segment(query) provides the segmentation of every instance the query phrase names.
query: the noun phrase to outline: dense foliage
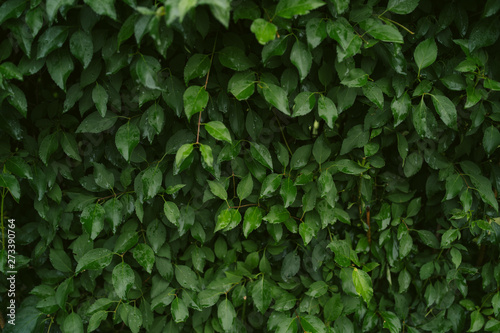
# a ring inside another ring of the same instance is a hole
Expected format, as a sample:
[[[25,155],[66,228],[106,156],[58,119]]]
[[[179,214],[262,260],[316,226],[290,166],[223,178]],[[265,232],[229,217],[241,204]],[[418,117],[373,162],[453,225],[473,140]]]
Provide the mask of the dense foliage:
[[[0,302],[4,332],[322,332],[455,332],[500,331],[500,220],[497,207],[500,187],[500,86],[500,1],[362,0],[122,0],[6,0],[0,6],[0,136],[2,240],[1,271],[8,274],[7,220],[16,219],[16,326],[6,324],[8,280],[0,281]]]

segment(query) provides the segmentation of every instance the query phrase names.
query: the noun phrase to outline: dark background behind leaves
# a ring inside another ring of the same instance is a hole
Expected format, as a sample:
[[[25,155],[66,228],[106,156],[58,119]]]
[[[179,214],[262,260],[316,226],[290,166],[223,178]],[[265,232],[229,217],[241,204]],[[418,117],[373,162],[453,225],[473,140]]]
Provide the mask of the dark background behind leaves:
[[[500,100],[499,0],[465,1],[397,0],[384,1],[314,0],[246,1],[213,0],[151,1],[75,0],[7,1],[0,4],[0,136],[2,235],[1,270],[7,272],[7,218],[16,218],[16,326],[6,325],[4,332],[140,332],[424,332],[500,331],[500,286],[498,192],[500,188]],[[6,319],[8,285],[5,277],[1,283],[1,315]]]

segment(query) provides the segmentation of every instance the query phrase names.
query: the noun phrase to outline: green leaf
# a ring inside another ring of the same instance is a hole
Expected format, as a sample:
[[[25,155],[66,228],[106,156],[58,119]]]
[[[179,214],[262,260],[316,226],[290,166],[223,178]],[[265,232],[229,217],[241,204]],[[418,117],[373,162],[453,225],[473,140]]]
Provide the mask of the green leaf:
[[[184,69],[184,80],[187,87],[189,81],[195,78],[203,77],[208,73],[210,66],[210,56],[203,54],[194,54],[188,60]]]
[[[460,251],[455,248],[452,248],[450,252],[452,262],[457,270],[462,261],[462,255]]]
[[[404,14],[408,14],[414,11],[418,5],[419,4],[419,0],[389,0],[387,8],[387,10],[394,12],[394,13],[403,15]]]
[[[258,18],[253,21],[250,29],[255,35],[258,41],[261,45],[265,45],[266,43],[275,39],[277,32],[277,26],[261,18]]]
[[[199,144],[200,152],[202,157],[202,161],[203,167],[207,169],[208,170],[212,170],[213,173],[213,155],[211,147],[207,145]]]
[[[341,84],[345,85],[352,88],[359,87],[363,87],[368,81],[368,75],[363,69],[357,68],[353,68],[355,69],[350,70],[346,77],[341,81]]]
[[[140,309],[134,306],[135,307],[131,307],[130,311],[128,314],[127,319],[128,325],[132,333],[138,333],[143,323],[143,317],[141,312]]]
[[[52,249],[51,247],[49,257],[52,265],[55,269],[64,273],[68,273],[73,272],[73,268],[72,265],[71,260],[64,250]]]
[[[324,307],[324,314],[325,320],[330,321],[334,321],[339,318],[342,312],[344,305],[342,302],[341,297],[339,293],[333,293],[332,297],[328,300]]]
[[[304,245],[307,245],[311,241],[314,236],[316,236],[316,232],[309,224],[305,223],[301,223],[299,226],[299,233],[301,236],[304,242]]]
[[[133,272],[132,268],[127,264],[123,262],[118,264],[117,264],[113,270],[112,275],[112,282],[115,291],[118,296],[122,299],[127,299],[127,293],[133,285],[135,280],[134,270]]]
[[[114,5],[114,0],[85,0],[83,1],[93,9],[97,14],[101,15],[105,15],[115,20],[117,19],[117,16]]]
[[[315,159],[318,164],[322,164],[327,161],[330,156],[332,151],[331,150],[329,143],[325,140],[324,135],[320,135],[316,140],[313,146],[313,148],[312,152]]]
[[[229,131],[223,123],[219,121],[212,121],[206,124],[205,123],[205,128],[209,134],[215,138],[215,139],[225,141],[229,143],[230,144],[232,144],[232,140]]]
[[[66,82],[70,74],[73,72],[74,66],[72,59],[69,53],[66,50],[62,49],[51,53],[48,57],[46,63],[47,69],[51,77],[57,85],[60,88],[64,91],[66,91]]]
[[[327,37],[325,20],[317,18],[313,18],[308,21],[306,25],[306,34],[309,46],[313,49],[315,48]]]
[[[189,86],[185,91],[183,95],[183,100],[185,113],[189,121],[193,115],[198,113],[204,110],[208,103],[209,98],[209,94],[203,87],[197,86]]]
[[[188,318],[189,317],[189,313],[188,309],[183,300],[176,296],[171,305],[172,316],[175,322],[178,323],[185,322]]]
[[[99,163],[94,163],[94,171],[93,173],[94,179],[97,185],[105,189],[112,189],[114,186],[114,175],[111,171],[107,170],[105,166]]]
[[[89,322],[87,329],[87,333],[93,332],[95,330],[100,326],[101,322],[107,318],[108,312],[103,310],[101,310],[96,312],[90,317]]]
[[[264,179],[260,192],[260,198],[266,198],[271,197],[271,194],[275,192],[278,188],[280,186],[281,180],[283,175],[279,174],[274,174],[274,173],[269,175]]]
[[[434,39],[430,38],[420,43],[415,49],[414,54],[414,58],[420,73],[421,70],[432,65],[436,61],[437,57],[437,46]]]
[[[66,132],[61,132],[61,146],[66,155],[77,161],[81,162],[82,160],[80,156],[78,145],[75,138],[74,134]]]
[[[369,275],[365,272],[356,268],[354,268],[352,275],[354,285],[356,289],[356,292],[362,296],[366,303],[369,303],[373,295],[372,281]]]
[[[300,81],[302,82],[309,72],[311,68],[312,64],[312,57],[311,53],[308,48],[305,44],[297,40],[294,44],[292,48],[290,56],[290,60],[292,63],[298,70],[300,77]],[[280,3],[284,1],[281,0]],[[310,2],[312,1],[307,1]]]
[[[214,232],[216,232],[223,229],[232,229],[238,225],[241,221],[241,215],[239,211],[240,210],[232,209],[225,209],[218,215],[217,220],[217,221]]]
[[[301,92],[295,97],[294,101],[293,112],[293,116],[296,117],[305,115],[311,112],[314,107],[316,103],[316,100],[315,93],[307,92]]]
[[[189,290],[198,291],[199,291],[198,280],[195,272],[190,268],[184,265],[176,265],[175,268],[175,277],[178,283],[183,287]]]
[[[246,239],[247,237],[248,239],[248,235],[254,230],[258,228],[261,224],[263,215],[262,213],[262,209],[258,207],[249,207],[246,211],[244,215],[243,224],[243,233]]]
[[[349,130],[346,137],[342,143],[340,154],[343,155],[349,153],[352,149],[356,148],[360,148],[364,146],[368,143],[369,139],[369,132],[363,130],[363,125],[356,125]]]
[[[252,156],[252,157],[265,167],[266,167],[271,170],[273,170],[273,165],[270,152],[269,151],[265,146],[254,142],[251,143],[250,152]]]
[[[220,325],[224,331],[230,331],[233,327],[234,322],[236,318],[236,312],[234,307],[232,303],[226,298],[225,300],[221,301],[218,307],[217,313]]]
[[[412,118],[413,124],[417,133],[422,137],[431,138],[435,138],[435,130],[437,126],[437,123],[434,117],[427,107],[425,103],[423,97],[418,106],[414,107],[412,114]]]
[[[104,118],[97,112],[92,113],[83,120],[76,130],[76,133],[100,133],[109,129],[115,124],[118,118],[114,113],[108,111]]]
[[[129,162],[132,153],[135,147],[139,144],[140,138],[140,133],[139,129],[136,124],[132,124],[130,121],[120,127],[116,132],[115,139],[115,143],[118,150],[127,162]]]
[[[84,69],[87,68],[91,61],[93,56],[93,44],[92,37],[87,33],[83,31],[77,29],[72,35],[70,39],[70,50],[73,55],[82,63]]]
[[[155,259],[154,251],[152,249],[149,245],[143,243],[139,243],[134,247],[133,252],[133,256],[134,258],[146,271],[147,272],[151,274]]]
[[[235,71],[245,71],[254,66],[254,64],[245,54],[244,50],[235,46],[229,46],[219,51],[219,60],[222,65]]]
[[[283,200],[285,208],[290,206],[295,200],[297,193],[297,189],[295,185],[294,186],[293,181],[292,179],[287,177],[288,178],[283,179],[280,190],[280,194]]]
[[[297,254],[296,251],[287,254],[283,260],[281,270],[281,278],[286,282],[297,274],[300,268],[300,262],[301,262],[300,258]]]
[[[165,124],[165,114],[163,108],[159,105],[155,103],[155,104],[148,108],[149,109],[145,112],[147,113],[148,123],[155,129],[157,134],[160,134]]]
[[[5,165],[10,172],[17,176],[22,178],[33,179],[33,175],[32,170],[30,166],[25,160],[18,156],[12,156],[6,160]]]
[[[10,85],[9,90],[10,95],[8,99],[9,103],[17,109],[24,118],[28,117],[27,116],[28,107],[26,97],[23,91],[16,86],[14,85]]]
[[[64,320],[62,327],[62,331],[65,332],[84,333],[83,322],[81,318],[77,313],[73,312],[67,316]]]
[[[500,28],[498,25],[498,19],[495,17],[480,19],[472,29],[468,42],[468,45],[470,52],[481,48],[490,46],[496,43],[500,35]]]
[[[180,212],[177,206],[174,202],[166,201],[164,204],[164,213],[168,220],[172,223],[177,226],[179,225]]]
[[[439,243],[436,237],[433,233],[428,230],[417,230],[418,233],[420,238],[424,244],[434,249],[439,249],[440,247]]]
[[[254,94],[255,88],[255,72],[247,71],[243,72],[239,72],[234,74],[229,81],[228,86],[228,91],[234,95],[238,100],[246,100]]]
[[[480,310],[476,310],[471,313],[471,324],[469,330],[466,332],[476,332],[482,329],[484,324],[484,317],[481,313]]]
[[[211,191],[214,195],[225,201],[227,200],[227,193],[225,188],[224,187],[221,183],[217,181],[213,181],[207,180],[208,183]]]
[[[23,75],[18,68],[13,63],[9,62],[3,62],[0,66],[0,73],[4,78],[9,80],[12,79],[16,79],[20,81],[23,81]]]
[[[442,121],[449,127],[455,130],[458,130],[457,125],[457,111],[452,101],[448,98],[444,96],[438,95],[431,95],[433,102],[435,108]]]
[[[321,1],[317,0],[280,0],[276,8],[275,15],[283,17],[289,19],[296,15],[303,15],[307,14],[311,11],[324,5],[325,3]]]
[[[332,129],[334,128],[334,124],[338,117],[338,111],[335,105],[331,99],[322,95],[320,95],[318,102],[318,112],[320,117],[324,120],[325,120],[326,124]]]
[[[409,272],[405,269],[404,269],[400,272],[398,277],[399,291],[400,294],[404,294],[407,290],[411,282],[411,276]]]
[[[384,322],[383,327],[388,329],[392,333],[396,333],[401,332],[401,324],[400,320],[397,315],[392,312],[388,311],[381,311],[380,314],[382,317]]]
[[[38,42],[37,59],[40,59],[45,57],[50,53],[55,50],[60,49],[66,40],[68,36],[68,27],[62,26],[53,26],[45,30],[43,34],[38,38]]]
[[[178,170],[179,169],[180,169],[185,160],[190,156],[193,151],[193,144],[183,144],[177,151],[175,159],[175,164]]]
[[[280,111],[287,115],[290,115],[289,107],[289,103],[286,91],[282,88],[276,85],[269,83],[264,83],[262,89],[265,100],[275,107]]]
[[[263,276],[260,279],[253,283],[250,289],[250,294],[258,311],[264,314],[270,306],[272,299],[271,286]]]
[[[107,111],[108,95],[106,91],[103,86],[102,86],[98,84],[97,83],[92,92],[92,99],[95,104],[98,111],[102,117],[105,117]]]
[[[299,147],[293,154],[290,162],[290,166],[292,170],[296,170],[306,166],[309,161],[311,155],[312,147],[311,145],[306,145]]]
[[[301,325],[305,332],[324,333],[326,333],[325,324],[317,317],[313,315],[306,315],[300,317],[300,321]]]
[[[363,93],[366,97],[376,105],[379,109],[383,109],[384,103],[384,98],[382,90],[381,90],[377,84],[372,82],[368,82],[365,86],[362,87]]]
[[[13,18],[18,18],[23,13],[26,6],[26,2],[21,2],[14,0],[10,0],[5,2],[4,2],[0,8],[0,24],[2,24],[7,20]]]
[[[161,87],[159,85],[157,77],[157,73],[154,62],[150,57],[141,57],[136,63],[135,71],[140,82],[147,88],[152,89],[156,89],[161,90]]]
[[[252,192],[253,188],[253,180],[250,172],[247,175],[242,178],[238,185],[237,190],[237,194],[241,201],[242,200],[246,199]]]
[[[51,155],[57,150],[58,146],[58,140],[57,133],[53,133],[44,137],[40,145],[39,154],[40,158],[45,165],[48,165],[48,161]]]
[[[383,24],[381,20],[374,19],[369,17],[367,20],[360,22],[360,26],[368,33],[374,38],[385,42],[402,43],[404,42],[403,38],[401,34],[397,28],[392,25],[387,24]]]
[[[500,132],[497,128],[492,125],[491,124],[484,132],[483,138],[482,140],[483,146],[485,150],[489,157],[492,153],[493,153],[500,144]]]
[[[142,177],[143,188],[145,196],[145,200],[147,200],[154,197],[160,190],[163,178],[163,175],[160,169],[156,166],[148,168],[143,174]]]
[[[104,227],[104,223],[105,211],[101,205],[96,203],[85,207],[82,212],[80,217],[80,221],[84,229],[93,241],[97,237]]]
[[[105,248],[98,248],[90,250],[86,253],[77,261],[78,263],[75,272],[77,274],[84,270],[95,270],[102,269],[108,266],[112,262],[113,253],[109,250]]]
[[[394,97],[394,98],[391,104],[391,108],[394,119],[394,125],[395,127],[402,123],[405,120],[409,113],[411,109],[411,100],[409,96],[406,91],[405,92],[402,96],[398,98]]]

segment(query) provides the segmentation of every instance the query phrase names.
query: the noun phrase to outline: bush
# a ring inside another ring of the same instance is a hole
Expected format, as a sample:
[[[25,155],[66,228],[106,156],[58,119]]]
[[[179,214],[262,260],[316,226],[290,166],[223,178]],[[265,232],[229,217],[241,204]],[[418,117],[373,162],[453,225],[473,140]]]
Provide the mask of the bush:
[[[13,299],[16,303],[15,326],[4,322],[10,319],[2,309],[4,332],[288,332],[420,332],[500,331],[500,285],[498,192],[500,188],[500,114],[499,1],[361,0],[198,1],[104,0],[6,0],[0,7],[0,27],[4,38],[0,46],[0,135],[2,239],[1,268],[6,277],[16,276],[15,297],[8,296],[10,281],[2,278],[0,302],[5,310]]]

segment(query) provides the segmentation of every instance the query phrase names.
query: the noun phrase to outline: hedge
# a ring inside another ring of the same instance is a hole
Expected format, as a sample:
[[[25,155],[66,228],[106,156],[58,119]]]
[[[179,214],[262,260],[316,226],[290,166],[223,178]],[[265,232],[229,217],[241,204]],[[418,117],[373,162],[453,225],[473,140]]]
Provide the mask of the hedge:
[[[0,326],[4,332],[321,332],[457,332],[500,331],[500,219],[498,209],[500,185],[500,43],[500,1],[362,0],[45,0],[6,0],[0,6],[0,176],[2,248],[0,254]],[[15,320],[7,306],[15,302]]]

